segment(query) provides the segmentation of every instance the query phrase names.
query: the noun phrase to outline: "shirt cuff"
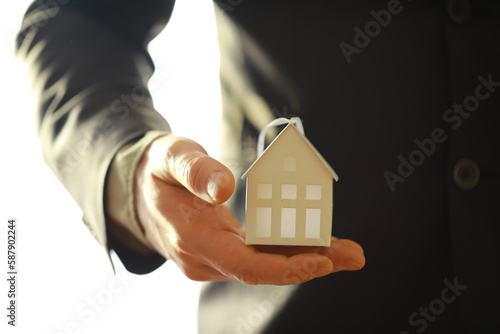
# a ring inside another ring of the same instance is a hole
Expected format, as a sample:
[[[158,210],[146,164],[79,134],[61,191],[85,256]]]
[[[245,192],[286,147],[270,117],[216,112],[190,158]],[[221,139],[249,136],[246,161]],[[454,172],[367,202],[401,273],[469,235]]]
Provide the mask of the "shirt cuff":
[[[146,239],[144,231],[138,220],[135,208],[134,193],[134,178],[136,170],[145,151],[152,142],[159,137],[170,134],[170,132],[164,131],[152,131],[147,132],[144,136],[136,141],[129,142],[118,151],[113,160],[108,171],[105,190],[105,208],[107,231],[112,235],[113,239],[125,247],[113,247],[117,253],[119,249],[127,249],[126,255],[134,252],[138,256],[150,256],[156,252]],[[126,266],[127,259],[118,254],[123,263]]]

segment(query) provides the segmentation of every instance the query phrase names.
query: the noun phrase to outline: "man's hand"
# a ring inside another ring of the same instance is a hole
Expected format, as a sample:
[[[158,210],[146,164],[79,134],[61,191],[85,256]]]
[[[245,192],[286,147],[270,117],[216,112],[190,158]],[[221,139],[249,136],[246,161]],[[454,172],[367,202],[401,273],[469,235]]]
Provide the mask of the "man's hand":
[[[363,268],[365,261],[362,248],[354,241],[332,238],[331,247],[275,246],[253,246],[245,245],[244,232],[229,210],[220,204],[226,201],[234,191],[235,181],[229,169],[208,155],[200,145],[190,140],[170,135],[156,139],[147,150],[136,172],[135,189],[135,200],[138,219],[145,229],[146,238],[155,249],[166,258],[174,261],[188,278],[199,281],[217,280],[222,281],[234,280],[250,284],[272,284],[279,285],[300,283],[341,270],[357,270]]]

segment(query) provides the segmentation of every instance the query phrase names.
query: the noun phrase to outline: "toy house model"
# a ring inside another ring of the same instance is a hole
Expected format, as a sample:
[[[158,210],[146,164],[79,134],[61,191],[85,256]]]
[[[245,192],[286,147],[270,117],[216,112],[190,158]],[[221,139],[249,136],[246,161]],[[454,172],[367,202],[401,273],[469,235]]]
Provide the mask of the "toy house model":
[[[338,180],[338,176],[305,136],[300,133],[294,125],[289,124],[275,139],[241,178],[246,178],[246,244],[329,246],[331,239],[333,198],[333,179]]]

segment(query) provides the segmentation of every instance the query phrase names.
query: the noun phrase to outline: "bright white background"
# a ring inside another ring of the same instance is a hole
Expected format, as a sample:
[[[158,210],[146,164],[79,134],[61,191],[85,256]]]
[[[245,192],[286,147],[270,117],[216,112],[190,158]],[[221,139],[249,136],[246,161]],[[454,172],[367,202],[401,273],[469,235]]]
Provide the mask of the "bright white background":
[[[135,276],[126,272],[116,260],[119,280],[114,277],[108,260],[103,249],[88,232],[82,222],[80,210],[43,161],[36,136],[32,103],[29,97],[26,76],[20,62],[14,60],[14,37],[18,29],[24,12],[30,1],[18,0],[9,2],[0,15],[0,63],[1,69],[0,94],[0,269],[0,333],[37,333],[48,334],[91,333],[196,333],[196,307],[199,284],[184,278],[174,263],[168,263],[153,273],[145,276]],[[150,83],[157,109],[165,114],[176,134],[193,138],[203,144],[212,156],[217,154],[220,112],[219,87],[217,79],[218,65],[212,2],[200,0],[177,1],[173,19],[169,26],[150,46],[157,69],[156,76]],[[5,277],[7,270],[6,232],[7,218],[17,218],[18,230],[18,315],[16,328],[7,325],[7,286]]]

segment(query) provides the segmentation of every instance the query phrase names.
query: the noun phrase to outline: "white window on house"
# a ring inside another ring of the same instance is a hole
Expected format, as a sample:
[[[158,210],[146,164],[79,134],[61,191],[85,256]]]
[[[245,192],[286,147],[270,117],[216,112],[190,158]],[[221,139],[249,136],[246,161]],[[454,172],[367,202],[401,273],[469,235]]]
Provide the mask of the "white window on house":
[[[258,188],[257,197],[259,199],[271,199],[272,197],[272,184],[258,184]]]
[[[296,209],[294,208],[282,208],[281,215],[281,237],[286,238],[294,238],[296,233]]]
[[[295,184],[282,184],[282,199],[296,199],[297,197],[297,185]]]
[[[308,238],[320,238],[320,233],[321,219],[320,221],[321,213],[321,209],[317,209],[307,208],[306,211],[306,226],[305,237]]]
[[[267,207],[257,207],[256,210],[257,210],[256,219],[256,236],[259,237],[270,237],[271,235],[271,216],[272,212],[271,208]]]
[[[283,171],[293,172],[296,171],[296,161],[295,157],[291,156],[288,156],[284,158],[283,163]]]
[[[321,200],[321,185],[306,185],[306,199],[309,200]]]

